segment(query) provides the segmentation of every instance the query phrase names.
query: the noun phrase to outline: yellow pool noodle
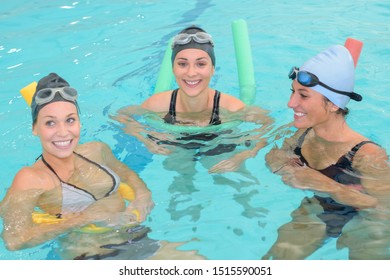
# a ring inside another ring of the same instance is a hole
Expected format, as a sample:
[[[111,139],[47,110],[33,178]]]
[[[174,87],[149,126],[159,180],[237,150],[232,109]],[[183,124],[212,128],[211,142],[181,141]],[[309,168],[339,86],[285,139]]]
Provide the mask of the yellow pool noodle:
[[[35,92],[37,86],[37,82],[34,81],[20,90],[20,92],[23,97],[28,105],[31,106],[32,98]]]

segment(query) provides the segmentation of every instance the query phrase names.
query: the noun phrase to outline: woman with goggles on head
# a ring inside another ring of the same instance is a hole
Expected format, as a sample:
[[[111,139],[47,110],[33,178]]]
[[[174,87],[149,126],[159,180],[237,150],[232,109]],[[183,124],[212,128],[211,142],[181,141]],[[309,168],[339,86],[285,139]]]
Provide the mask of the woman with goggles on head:
[[[314,191],[314,197],[305,197],[299,208],[292,213],[292,221],[282,226],[278,231],[279,235],[277,241],[263,259],[305,259],[323,245],[326,239],[331,237],[339,238],[339,243],[349,247],[351,259],[368,258],[389,258],[389,239],[379,241],[369,249],[350,246],[350,240],[345,242],[347,228],[357,223],[363,213],[373,213],[373,209],[381,212],[389,206],[389,177],[390,171],[386,151],[378,145],[349,127],[345,119],[348,110],[346,106],[349,100],[361,101],[362,97],[353,91],[354,85],[354,63],[350,53],[344,46],[335,45],[310,59],[299,68],[294,67],[288,76],[292,81],[292,93],[287,106],[295,111],[293,125],[299,130],[290,138],[285,140],[282,148],[275,147],[266,156],[267,163],[273,172],[280,175],[284,183],[295,188]],[[383,233],[390,234],[388,229]],[[356,244],[361,242],[351,242]]]
[[[139,108],[132,106],[121,109],[116,119],[127,124],[133,114],[144,114],[150,111],[159,115],[166,123],[180,126],[198,126],[202,127],[218,125],[238,119],[258,123],[263,125],[262,132],[273,122],[265,110],[254,106],[248,107],[239,99],[231,95],[210,88],[210,82],[215,72],[215,65],[216,61],[212,36],[197,26],[190,26],[182,31],[173,38],[172,47],[172,67],[178,88],[174,90],[156,93],[142,103],[140,112],[135,113]],[[198,133],[194,136],[185,135],[173,141],[160,140],[158,136],[150,135],[146,138],[141,135],[135,135],[140,139],[152,153],[171,154],[171,148],[179,146],[183,148],[203,147],[204,143],[198,141],[208,142],[219,136],[214,133]],[[237,170],[246,158],[255,156],[257,150],[264,146],[264,141],[259,141],[251,151],[246,151],[226,160],[223,160],[208,170],[213,173],[218,173]],[[219,146],[212,150],[199,152],[195,155],[217,155],[234,150],[235,145]],[[180,143],[180,140],[191,141],[188,145]],[[128,131],[133,134],[137,134],[129,125]]]
[[[183,217],[195,220],[199,217],[203,207],[193,197],[192,193],[198,191],[195,178],[198,172],[197,167],[204,168],[211,174],[236,171],[238,176],[243,176],[242,180],[247,186],[258,183],[257,179],[248,171],[243,163],[248,158],[256,156],[258,150],[266,145],[266,140],[261,138],[269,128],[272,121],[265,110],[255,106],[247,106],[239,99],[231,95],[221,92],[210,87],[210,82],[214,74],[216,60],[214,50],[214,43],[212,37],[202,29],[193,25],[183,30],[173,38],[171,59],[173,72],[176,79],[177,89],[154,94],[139,106],[129,106],[120,110],[115,119],[124,124],[124,131],[138,138],[151,152],[166,155],[162,164],[164,168],[177,174],[167,188],[172,194],[168,209],[172,218],[176,220]],[[167,125],[164,130],[147,127],[136,121],[140,115],[162,118]],[[251,127],[255,126],[254,130],[244,131],[237,125],[243,121],[252,122]],[[235,182],[226,179],[235,188]],[[214,179],[209,183],[212,187]],[[215,176],[216,181],[221,176]]]
[[[77,252],[87,257],[91,254],[102,254],[113,253],[112,249],[104,248],[97,245],[101,241],[123,243],[130,239],[129,232],[112,230],[135,224],[144,220],[153,207],[150,192],[138,175],[117,159],[106,144],[99,142],[92,142],[79,144],[81,127],[80,123],[77,100],[77,91],[73,88],[62,78],[53,72],[40,80],[32,100],[31,106],[33,125],[33,134],[39,137],[42,147],[42,154],[32,166],[22,168],[16,175],[13,182],[0,206],[0,213],[4,220],[3,238],[8,249],[17,250],[37,245],[74,230],[80,233],[70,243],[76,243],[80,239],[92,240],[88,244],[96,242],[96,250],[83,251]],[[84,226],[92,223],[97,224],[108,233],[104,236],[97,234],[89,234],[86,238],[81,232],[88,232]],[[130,185],[134,193],[133,199],[127,207],[119,189],[124,184]],[[52,217],[43,222],[39,217]],[[107,234],[111,234],[113,239],[108,238]],[[72,258],[77,256],[68,256]]]

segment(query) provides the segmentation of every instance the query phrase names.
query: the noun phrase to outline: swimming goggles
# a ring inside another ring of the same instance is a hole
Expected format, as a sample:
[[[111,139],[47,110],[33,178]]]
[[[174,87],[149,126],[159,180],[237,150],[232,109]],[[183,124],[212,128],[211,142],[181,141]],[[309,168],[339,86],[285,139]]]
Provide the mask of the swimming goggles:
[[[71,87],[60,87],[58,88],[45,88],[40,90],[36,93],[35,100],[36,104],[39,105],[45,104],[51,102],[54,98],[57,93],[58,93],[66,100],[73,102],[75,102],[77,98],[78,95],[77,90]]]
[[[308,87],[313,87],[317,85],[319,85],[327,89],[336,93],[348,96],[352,99],[356,101],[360,101],[362,100],[362,96],[361,95],[354,92],[349,92],[337,90],[321,82],[316,75],[306,71],[299,71],[299,68],[295,67],[293,67],[288,75],[290,79],[295,80],[296,78],[298,82],[302,85]]]
[[[181,33],[177,35],[173,38],[172,48],[173,48],[177,45],[185,45],[189,43],[192,40],[200,44],[204,44],[208,43],[214,46],[214,43],[211,35],[205,32],[198,32],[193,34]]]

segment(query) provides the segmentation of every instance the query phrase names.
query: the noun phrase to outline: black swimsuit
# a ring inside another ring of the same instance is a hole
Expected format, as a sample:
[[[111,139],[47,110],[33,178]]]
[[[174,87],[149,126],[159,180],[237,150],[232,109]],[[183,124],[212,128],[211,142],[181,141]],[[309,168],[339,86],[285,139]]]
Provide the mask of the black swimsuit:
[[[341,204],[337,202],[330,197],[323,197],[317,195],[313,196],[319,201],[324,210],[325,211],[317,216],[324,221],[326,225],[326,234],[331,237],[335,237],[340,236],[343,226],[357,214],[357,209],[351,206]],[[347,153],[339,158],[338,162],[318,171],[326,176],[344,185],[361,185],[360,173],[352,167],[352,161],[357,151],[364,145],[368,143],[377,144],[371,141],[362,141],[356,145]],[[309,128],[302,134],[298,140],[297,146],[293,152],[300,158],[301,162],[309,167],[310,166],[302,154],[301,149],[302,145],[307,134],[311,128]]]
[[[176,137],[176,141],[161,140],[153,136],[148,135],[149,138],[155,141],[159,144],[178,146],[187,149],[198,149],[207,145],[204,142],[210,141],[222,134],[230,134],[231,130],[225,131],[217,133],[208,133],[204,132],[198,133],[181,133],[181,137],[177,138]],[[193,156],[197,157],[203,155],[213,156],[234,151],[238,144],[219,144],[211,149],[204,152],[198,152]],[[163,119],[167,123],[172,124],[181,123],[176,120],[176,98],[177,100],[178,88],[172,91],[170,103],[169,110]],[[219,104],[220,100],[221,92],[217,90],[215,90],[213,107],[209,125],[217,125],[221,124],[219,113]],[[179,142],[179,141],[190,141],[188,142]]]
[[[175,89],[172,93],[170,103],[169,111],[164,118],[163,118],[166,123],[173,124],[178,123],[176,119],[176,102],[178,91],[178,89]],[[221,124],[221,121],[219,115],[219,107],[220,97],[221,93],[219,91],[215,90],[213,108],[209,125],[217,125]]]

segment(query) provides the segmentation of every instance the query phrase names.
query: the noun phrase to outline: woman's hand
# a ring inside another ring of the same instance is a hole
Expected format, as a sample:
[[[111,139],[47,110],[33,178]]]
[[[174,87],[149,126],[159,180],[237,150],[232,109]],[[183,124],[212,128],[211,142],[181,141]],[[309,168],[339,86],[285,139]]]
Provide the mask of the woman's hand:
[[[126,209],[126,213],[129,213],[136,216],[135,217],[137,222],[143,222],[154,207],[154,203],[151,197],[151,193],[147,191],[137,196],[136,197],[130,204]]]
[[[237,171],[240,167],[243,162],[249,157],[251,156],[251,151],[245,151],[234,155],[234,156],[228,159],[224,160],[221,161],[209,169],[209,173],[220,173]]]
[[[289,164],[287,164],[276,173],[281,175],[284,183],[290,186],[298,189],[307,190],[311,190],[321,192],[328,192],[332,190],[329,184],[335,182],[318,171],[306,166],[303,166],[298,162],[293,161]]]

